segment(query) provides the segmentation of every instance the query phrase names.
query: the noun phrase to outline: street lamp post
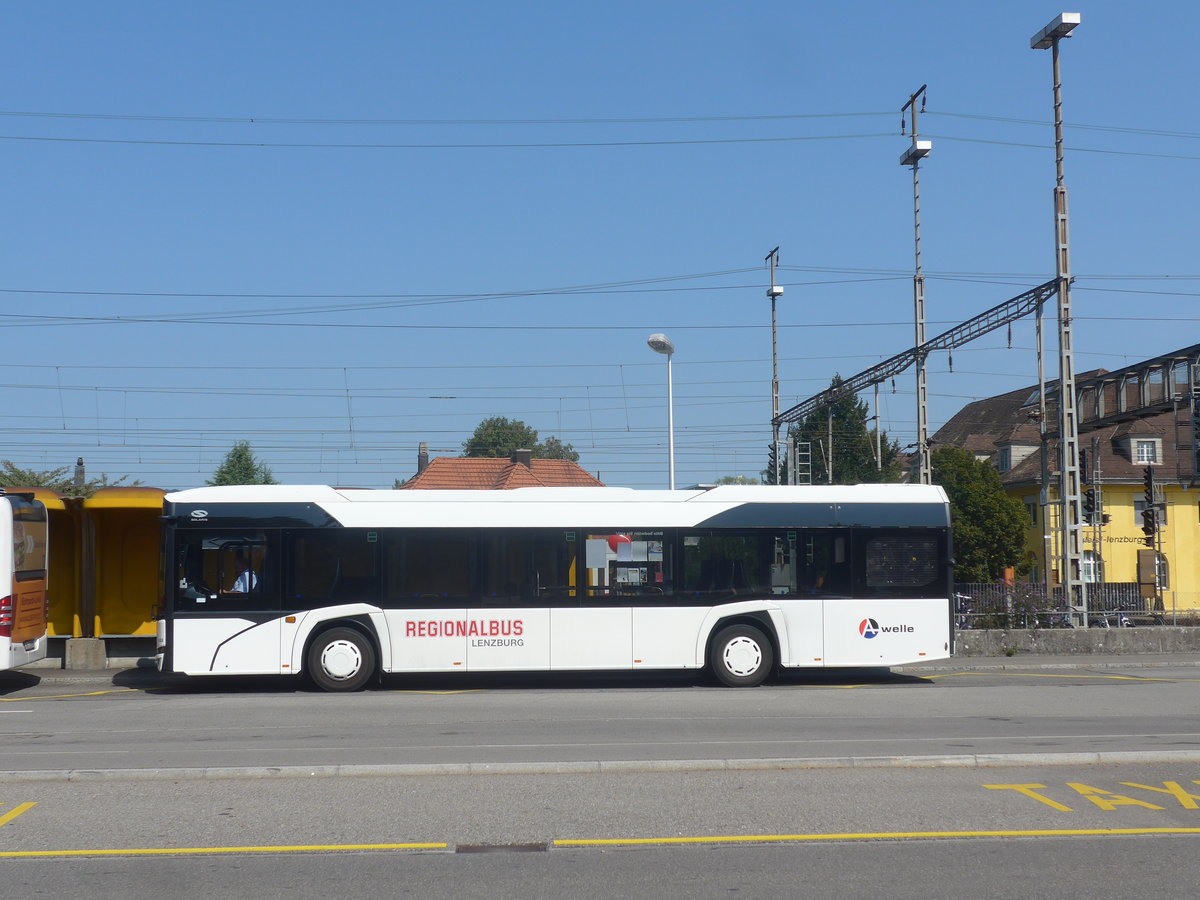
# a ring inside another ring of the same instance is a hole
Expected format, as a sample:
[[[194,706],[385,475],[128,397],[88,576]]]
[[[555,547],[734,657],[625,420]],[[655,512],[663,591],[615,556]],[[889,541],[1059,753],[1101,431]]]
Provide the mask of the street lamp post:
[[[648,346],[657,353],[667,355],[667,411],[669,486],[671,490],[675,490],[675,460],[674,447],[673,404],[672,359],[675,348],[670,339],[664,333],[654,333],[647,339]]]
[[[1030,39],[1031,49],[1052,50],[1052,66],[1056,167],[1054,198],[1059,359],[1059,382],[1058,393],[1059,413],[1061,533],[1061,562],[1060,581],[1063,586],[1066,602],[1080,612],[1083,624],[1087,623],[1087,598],[1081,576],[1082,495],[1073,351],[1073,329],[1070,288],[1072,280],[1069,253],[1069,225],[1067,195],[1063,171],[1063,132],[1059,43],[1080,24],[1081,14],[1063,12]]]
[[[779,405],[779,382],[778,373],[776,312],[777,300],[784,294],[784,289],[775,283],[775,270],[779,260],[779,247],[777,246],[764,258],[770,268],[770,286],[767,291],[771,306],[772,383],[772,452],[773,466],[770,475],[772,484],[781,484],[782,457],[780,440]],[[794,469],[794,459],[789,465]]]

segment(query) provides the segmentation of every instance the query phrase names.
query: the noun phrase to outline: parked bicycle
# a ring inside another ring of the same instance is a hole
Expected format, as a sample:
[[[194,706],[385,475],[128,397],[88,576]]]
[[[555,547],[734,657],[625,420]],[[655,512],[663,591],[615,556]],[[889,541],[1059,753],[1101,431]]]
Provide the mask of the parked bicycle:
[[[1089,627],[1108,628],[1126,628],[1135,627],[1124,605],[1120,605],[1113,609],[1099,611],[1089,616]]]
[[[967,595],[959,593],[954,593],[955,613],[955,625],[956,629],[961,630],[971,629],[973,626],[974,611],[971,605],[971,597]]]

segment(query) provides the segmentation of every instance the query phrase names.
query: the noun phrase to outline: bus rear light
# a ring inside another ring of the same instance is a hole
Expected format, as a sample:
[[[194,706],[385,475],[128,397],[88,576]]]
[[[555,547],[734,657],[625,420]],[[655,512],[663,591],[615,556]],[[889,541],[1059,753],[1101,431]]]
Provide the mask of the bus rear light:
[[[14,602],[12,596],[11,595],[0,598],[0,638],[11,638],[14,615]]]

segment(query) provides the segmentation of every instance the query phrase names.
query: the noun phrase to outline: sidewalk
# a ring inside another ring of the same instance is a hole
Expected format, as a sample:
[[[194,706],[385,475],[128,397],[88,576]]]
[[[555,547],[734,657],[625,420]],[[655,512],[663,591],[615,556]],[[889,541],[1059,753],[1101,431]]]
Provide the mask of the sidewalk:
[[[891,667],[895,672],[910,673],[960,671],[1026,671],[1072,669],[1105,669],[1200,668],[1200,651],[1150,654],[1080,654],[1060,655],[1019,653],[1012,656],[982,657],[960,657],[948,660]],[[153,668],[131,667],[94,670],[66,670],[41,667],[15,670],[12,674],[36,679],[42,685],[114,685],[123,687],[146,688],[186,679],[186,676],[162,675]]]
[[[926,671],[961,671],[1067,669],[1128,669],[1200,667],[1200,652],[1109,654],[1045,654],[1017,653],[1011,656],[962,656],[949,660],[892,667],[897,671],[915,673]]]

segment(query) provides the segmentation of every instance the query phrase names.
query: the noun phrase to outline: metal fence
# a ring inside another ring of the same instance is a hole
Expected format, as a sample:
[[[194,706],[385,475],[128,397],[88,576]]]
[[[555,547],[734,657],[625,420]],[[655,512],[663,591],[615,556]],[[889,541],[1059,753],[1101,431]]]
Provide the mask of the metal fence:
[[[1052,589],[1049,594],[1041,584],[956,583],[955,588],[955,624],[958,629],[984,628],[1015,629],[1077,627],[1082,624],[1066,603],[1061,588]],[[1092,583],[1087,585],[1089,627],[1139,627],[1161,625],[1200,625],[1200,610],[1196,602],[1200,597],[1164,592],[1163,603],[1142,597],[1137,583]]]

